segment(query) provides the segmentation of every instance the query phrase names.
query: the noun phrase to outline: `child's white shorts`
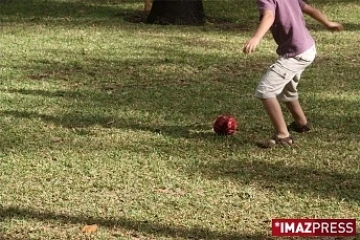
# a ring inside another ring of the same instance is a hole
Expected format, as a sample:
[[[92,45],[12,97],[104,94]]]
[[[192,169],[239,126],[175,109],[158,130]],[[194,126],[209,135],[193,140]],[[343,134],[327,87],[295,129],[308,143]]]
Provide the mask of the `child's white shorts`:
[[[300,80],[301,75],[304,70],[313,62],[316,56],[316,49],[314,45],[313,47],[302,53],[294,57],[281,57],[272,65],[270,67],[266,73],[260,81],[256,89],[255,93],[255,97],[262,99],[277,98],[279,101],[288,102],[294,101],[298,99],[298,95],[297,86]]]

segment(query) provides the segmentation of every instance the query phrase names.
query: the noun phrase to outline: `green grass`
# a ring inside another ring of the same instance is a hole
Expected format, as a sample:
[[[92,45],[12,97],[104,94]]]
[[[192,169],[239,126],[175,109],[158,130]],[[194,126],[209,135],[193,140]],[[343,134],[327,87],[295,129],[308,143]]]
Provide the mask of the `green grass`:
[[[0,4],[1,45],[0,50],[1,109],[0,152],[0,240],[42,239],[270,239],[270,220],[276,217],[343,217],[360,219],[359,117],[360,86],[359,63],[359,20],[360,8],[356,1],[311,1],[331,18],[343,22],[346,29],[343,33],[328,33],[317,23],[309,19],[309,26],[318,46],[318,59],[305,73],[299,87],[304,108],[314,124],[314,131],[308,134],[294,136],[300,148],[263,151],[254,146],[255,140],[270,136],[272,130],[271,125],[259,101],[253,97],[254,88],[267,67],[276,59],[274,43],[270,36],[265,37],[255,55],[245,57],[241,52],[242,46],[255,29],[258,18],[254,1],[204,1],[208,20],[204,27],[148,25],[130,20],[143,8],[143,1],[5,1]],[[212,133],[212,122],[220,113],[232,113],[239,122],[239,130],[228,142]],[[80,231],[86,224],[97,224],[99,229],[89,237]]]

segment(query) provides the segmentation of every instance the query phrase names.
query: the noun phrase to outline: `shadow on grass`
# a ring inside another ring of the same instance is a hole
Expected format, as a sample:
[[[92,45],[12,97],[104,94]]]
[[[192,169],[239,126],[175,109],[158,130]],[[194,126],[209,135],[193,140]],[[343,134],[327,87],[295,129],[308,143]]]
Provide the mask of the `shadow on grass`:
[[[211,139],[216,137],[214,132],[212,130],[211,125],[205,125],[198,123],[192,125],[180,126],[159,125],[153,124],[137,124],[137,119],[127,118],[115,118],[112,116],[108,116],[86,115],[82,113],[76,114],[77,113],[65,114],[57,117],[45,114],[40,114],[36,112],[27,111],[6,110],[0,111],[0,115],[6,116],[10,116],[18,118],[37,119],[41,119],[42,122],[50,123],[67,128],[75,129],[78,128],[86,128],[91,126],[98,125],[104,128],[112,128],[128,130],[153,132],[155,134],[160,134],[176,138],[201,139]]]
[[[56,1],[52,0],[48,1],[24,0],[12,1],[11,0],[4,2],[0,2],[1,5],[0,12],[5,22],[37,22],[41,23],[43,22],[57,25],[59,24],[76,25],[88,22],[95,22],[102,23],[106,25],[115,25],[114,20],[120,20],[133,23],[146,23],[147,15],[142,8],[136,7],[145,3],[141,0],[131,1],[131,2],[119,0],[107,1],[100,0],[84,1]],[[221,19],[225,18],[222,16],[212,16],[208,18],[209,22],[219,25],[220,28],[224,23]],[[215,13],[224,12],[214,9],[210,12]],[[243,3],[241,5],[241,11],[247,11],[242,7],[247,5]],[[237,25],[236,29],[245,29]],[[217,8],[217,5],[212,5],[211,8]],[[239,5],[235,1],[234,5]]]
[[[26,22],[50,24],[55,25],[79,25],[88,23],[109,26],[114,26],[123,21],[133,23],[146,23],[147,16],[148,14],[135,7],[139,4],[144,4],[141,0],[130,2],[118,0],[108,1],[99,0],[85,1],[47,1],[23,0],[13,1],[9,0],[0,2],[0,12],[3,22],[17,22],[22,23]],[[244,1],[228,2],[220,6],[212,3],[204,3],[206,10],[207,27],[213,27],[221,31],[236,31],[234,32],[254,31],[258,21],[257,11],[254,2],[250,0]],[[360,29],[359,25],[354,23],[344,23],[345,30],[350,31],[355,31]],[[325,30],[322,26],[315,24],[310,24],[309,28],[313,30]],[[315,3],[322,4],[320,0]],[[128,6],[135,5],[132,7]]]
[[[169,225],[148,221],[147,220],[141,221],[133,220],[120,217],[116,219],[110,219],[97,217],[79,216],[74,216],[62,214],[58,214],[53,212],[41,212],[29,209],[25,209],[16,207],[0,207],[0,220],[3,221],[9,219],[32,219],[46,222],[51,221],[55,221],[67,224],[78,224],[82,225],[92,224],[96,224],[100,227],[111,229],[120,228],[144,234],[150,234],[156,236],[192,239],[212,239],[235,240],[244,239],[263,240],[267,237],[263,235],[251,235],[236,233],[225,233],[214,231],[200,227],[189,228]]]
[[[172,90],[172,95],[176,96],[181,91],[181,87],[189,87],[190,83],[167,82],[167,83],[136,83],[107,87],[100,91],[93,92],[84,89],[76,91],[70,90],[58,90],[54,91],[23,89],[3,89],[4,92],[40,97],[64,99],[71,102],[76,100],[77,104],[67,111],[57,116],[38,113],[34,111],[2,110],[2,115],[10,115],[20,118],[39,118],[45,122],[50,122],[67,128],[86,127],[94,125],[100,125],[106,128],[114,128],[129,129],[147,131],[158,133],[169,133],[174,136],[179,137],[189,137],[189,130],[199,131],[199,137],[213,134],[204,132],[212,130],[213,121],[220,112],[214,110],[213,119],[204,124],[203,119],[186,126],[162,126],[152,122],[148,124],[144,123],[138,124],[139,119],[116,117],[110,113],[106,113],[106,108],[113,109],[124,109],[130,106],[134,110],[149,112],[150,111],[161,114],[166,113],[170,115],[174,114],[174,109],[180,111],[185,107],[185,111],[181,113],[187,117],[196,116],[201,116],[208,113],[203,112],[196,108],[192,109],[188,105],[191,101],[191,94],[184,99],[189,99],[189,103],[183,103],[183,106],[177,102],[167,99],[166,104],[163,99],[150,101],[147,95],[153,91],[159,91],[160,88],[168,88]],[[360,114],[356,106],[356,100],[336,99],[324,99],[316,98],[304,105],[308,108],[307,113],[312,120],[315,128],[317,131],[331,134],[338,133],[337,136],[349,134],[359,136],[360,132],[360,128],[358,121]],[[117,93],[123,92],[120,90],[134,91],[131,95],[143,94],[141,98],[131,99],[127,99]],[[253,110],[251,106],[246,105],[237,107],[241,112]],[[82,109],[91,109],[98,110],[93,113],[86,111],[82,111]],[[219,99],[217,103],[221,105],[226,105],[223,99]],[[109,89],[115,90],[114,94],[109,94],[105,91]],[[209,106],[208,112],[214,106]],[[227,97],[234,96],[230,93]],[[102,115],[98,113],[105,111]],[[224,107],[223,111],[227,112]]]
[[[337,172],[329,170],[317,169],[312,166],[290,166],[283,162],[271,163],[264,161],[255,160],[251,161],[234,161],[226,163],[222,162],[212,164],[204,169],[200,169],[201,172],[211,177],[230,178],[233,180],[244,182],[245,184],[256,183],[260,186],[266,189],[273,190],[277,192],[292,192],[293,194],[308,195],[312,195],[315,197],[334,197],[341,201],[353,201],[358,202],[360,198],[360,176],[356,173]],[[200,171],[198,169],[194,171]]]
[[[19,0],[17,1],[10,1],[6,3],[2,3],[0,12],[3,18],[7,18],[10,22],[15,21],[24,22],[24,20],[31,21],[50,20],[54,20],[64,19],[68,21],[72,19],[80,20],[83,19],[108,19],[117,14],[120,10],[113,6],[97,4],[95,5],[89,3],[77,1],[46,1],[24,0]]]

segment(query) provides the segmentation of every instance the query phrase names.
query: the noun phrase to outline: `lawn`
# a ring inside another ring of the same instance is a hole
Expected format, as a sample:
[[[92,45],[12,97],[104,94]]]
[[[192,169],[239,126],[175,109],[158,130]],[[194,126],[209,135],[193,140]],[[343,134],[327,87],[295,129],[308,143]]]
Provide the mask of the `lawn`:
[[[344,24],[345,31],[340,33],[327,32],[321,25],[309,19],[309,27],[317,42],[318,56],[315,62],[304,74],[299,88],[304,109],[314,125],[314,130],[306,134],[293,134],[298,148],[264,150],[256,148],[255,141],[271,135],[273,130],[261,104],[253,95],[257,83],[270,64],[276,59],[274,43],[270,35],[263,39],[256,53],[250,56],[242,55],[242,46],[255,29],[258,18],[254,0],[204,1],[208,22],[203,26],[185,26],[147,25],[142,22],[143,1],[103,0],[9,0],[0,2],[0,97],[1,101],[0,162],[0,240],[85,239],[248,239],[269,240],[271,219],[276,217],[299,218],[355,218],[360,222],[360,107],[360,19],[360,5],[355,1],[310,1],[331,18]],[[239,130],[227,140],[213,133],[212,125],[216,117],[223,113],[232,113],[239,123]],[[85,230],[88,225],[96,225],[96,231]]]

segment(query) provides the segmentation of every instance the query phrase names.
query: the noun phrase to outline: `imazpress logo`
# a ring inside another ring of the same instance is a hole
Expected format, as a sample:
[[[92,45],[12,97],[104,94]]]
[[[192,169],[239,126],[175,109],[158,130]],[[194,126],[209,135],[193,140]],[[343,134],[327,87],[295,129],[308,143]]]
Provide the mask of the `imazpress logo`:
[[[272,235],[275,236],[309,236],[307,237],[314,236],[356,236],[356,219],[272,219]]]

